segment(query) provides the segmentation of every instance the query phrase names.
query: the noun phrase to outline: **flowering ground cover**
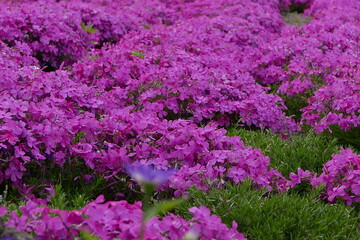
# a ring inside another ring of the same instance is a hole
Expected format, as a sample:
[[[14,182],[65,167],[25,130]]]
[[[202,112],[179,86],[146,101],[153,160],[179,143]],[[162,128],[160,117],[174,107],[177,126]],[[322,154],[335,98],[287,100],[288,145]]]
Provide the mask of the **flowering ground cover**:
[[[0,191],[0,238],[5,239],[354,239],[360,238],[359,224],[360,180],[360,86],[358,69],[360,52],[360,2],[349,0],[334,1],[316,0],[175,0],[50,0],[6,0],[0,2]]]

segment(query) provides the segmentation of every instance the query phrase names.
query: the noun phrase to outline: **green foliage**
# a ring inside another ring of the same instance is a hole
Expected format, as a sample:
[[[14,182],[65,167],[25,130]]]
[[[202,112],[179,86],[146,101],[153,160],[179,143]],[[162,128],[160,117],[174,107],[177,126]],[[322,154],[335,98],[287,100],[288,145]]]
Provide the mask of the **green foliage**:
[[[69,191],[69,189],[63,189],[62,184],[54,185],[54,189],[55,193],[52,197],[49,204],[52,208],[55,208],[65,210],[74,210],[83,208],[84,206],[90,202],[89,199],[91,195],[91,194],[87,193],[87,191],[81,191],[77,193]]]
[[[335,125],[337,126],[331,126],[330,128],[332,132],[331,136],[332,135],[335,136],[341,144],[345,145],[349,145],[356,149],[358,153],[360,150],[360,127],[353,128],[347,131],[342,130],[339,126]]]
[[[144,52],[140,51],[136,51],[138,50],[134,51],[130,51],[130,54],[134,56],[136,56],[142,59],[145,57]]]
[[[307,106],[307,99],[312,95],[310,94],[297,94],[299,95],[289,96],[281,96],[287,108],[287,109],[285,112],[287,116],[293,116],[293,117],[298,123],[301,119],[302,112],[300,110]]]
[[[66,194],[62,189],[62,185],[59,184],[59,185],[54,186],[54,190],[55,192],[54,197],[53,195],[49,204],[50,207],[58,209],[67,209],[68,203],[67,199],[66,198]]]
[[[84,139],[86,135],[86,132],[81,132],[81,131],[77,133],[76,133],[74,137],[74,141],[73,139],[72,144],[75,144],[80,142],[82,138],[83,139]]]
[[[143,28],[149,30],[150,28],[150,26],[146,24],[141,24],[142,27],[145,27]]]
[[[84,25],[86,24],[82,22],[81,24],[81,28],[88,33],[91,34],[99,32],[98,30],[94,29],[93,28],[94,24],[86,25]]]
[[[282,18],[285,23],[289,25],[300,26],[302,26],[309,23],[312,19],[312,18],[308,16],[303,16],[305,15],[295,12],[287,12],[282,14]]]
[[[61,184],[62,181],[58,181],[57,180],[58,184],[54,186],[55,194],[51,199],[51,207],[66,210],[71,210],[80,209],[90,202],[90,201],[95,199],[98,195],[102,193],[106,194],[106,190],[107,186],[106,181],[102,176],[96,176],[94,180],[90,183],[86,184],[80,181],[78,183],[74,182],[71,187],[68,182],[64,182],[64,185]]]
[[[83,208],[84,206],[90,202],[89,199],[89,194],[83,193],[74,194],[72,193],[67,189],[63,189],[62,185],[57,185],[55,187],[54,186],[55,194],[51,199],[48,205],[53,208],[64,210],[75,210]]]
[[[101,239],[85,231],[83,231],[81,232],[80,233],[78,237],[79,240],[99,240]]]
[[[89,194],[84,193],[80,193],[77,195],[73,196],[73,200],[71,202],[72,207],[73,205],[73,209],[80,209],[84,207],[84,206],[90,202],[89,198]]]
[[[229,185],[224,189],[212,189],[209,193],[204,193],[194,188],[190,190],[190,200],[189,200],[177,207],[177,213],[187,218],[192,218],[186,209],[195,206],[203,205],[212,210],[213,214],[220,216],[225,224],[231,226],[232,220],[238,223],[238,230],[246,235],[249,240],[274,239],[278,240],[299,239],[307,239],[311,240],[322,239],[360,239],[360,233],[357,225],[360,223],[359,212],[350,206],[342,205],[331,205],[323,202],[317,198],[322,189],[315,190],[304,196],[293,193],[274,194],[266,190],[261,190],[253,189],[251,181],[246,181],[240,185]]]
[[[339,152],[340,147],[335,139],[330,137],[325,134],[321,134],[315,135],[311,130],[295,135],[289,136],[286,140],[282,140],[281,137],[269,131],[250,131],[240,128],[231,128],[227,130],[229,136],[240,136],[247,146],[248,145],[261,149],[264,154],[270,157],[271,161],[271,167],[276,168],[286,176],[291,172],[296,172],[298,168],[320,173],[324,164],[331,159],[331,155]]]
[[[153,205],[144,212],[144,217],[143,221],[145,221],[145,222],[149,220],[154,216],[156,216],[160,214],[164,214],[169,212],[173,210],[175,207],[184,202],[184,199],[176,199],[172,200],[168,200],[162,201],[158,203]]]
[[[101,194],[104,194],[106,198],[110,199],[113,194],[114,190],[108,187],[109,181],[103,178],[105,176],[92,174],[91,169],[86,168],[81,160],[77,159],[72,159],[72,161],[69,160],[61,167],[45,162],[40,166],[35,164],[27,167],[34,173],[30,178],[24,179],[26,184],[31,186],[35,186],[33,193],[38,197],[44,198],[50,193],[42,189],[53,186],[56,195],[52,197],[51,204],[57,208],[67,210],[72,210],[81,208]],[[83,176],[86,175],[91,175],[91,180],[86,181]],[[16,196],[12,196],[12,201],[16,201],[22,196]],[[126,187],[117,186],[117,192]]]

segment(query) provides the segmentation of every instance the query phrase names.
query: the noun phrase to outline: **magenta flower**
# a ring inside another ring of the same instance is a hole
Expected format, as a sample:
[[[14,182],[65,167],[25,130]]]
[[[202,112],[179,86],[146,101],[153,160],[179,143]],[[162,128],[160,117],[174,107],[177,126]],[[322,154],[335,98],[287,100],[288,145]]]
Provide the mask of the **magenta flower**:
[[[151,184],[158,185],[168,180],[176,171],[176,169],[167,169],[169,170],[156,169],[151,165],[128,165],[125,169],[128,174],[138,182],[141,183],[147,183]]]

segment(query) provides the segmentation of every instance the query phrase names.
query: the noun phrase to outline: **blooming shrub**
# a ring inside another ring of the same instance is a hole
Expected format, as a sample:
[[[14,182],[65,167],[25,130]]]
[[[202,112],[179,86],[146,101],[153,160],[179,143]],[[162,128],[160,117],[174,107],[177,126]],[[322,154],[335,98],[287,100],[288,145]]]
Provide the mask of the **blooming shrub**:
[[[360,174],[359,168],[360,160],[360,155],[356,154],[350,149],[342,149],[339,154],[333,154],[332,159],[325,164],[320,175],[312,173],[308,170],[305,171],[299,168],[297,173],[290,173],[290,180],[286,183],[288,187],[293,188],[302,182],[309,182],[314,187],[324,186],[324,191],[321,198],[330,202],[331,203],[338,201],[343,201],[349,205],[360,202],[360,184],[359,186]]]
[[[358,18],[359,14],[358,3],[351,1],[318,1],[311,1],[309,8],[305,10],[305,14],[310,15],[313,19],[310,23],[300,28],[293,26],[284,27],[279,37],[263,45],[257,50],[250,50],[244,64],[251,72],[253,77],[265,85],[276,85],[277,93],[289,97],[297,95],[306,97],[311,96],[308,100],[308,106],[302,109],[303,114],[301,122],[310,125],[314,125],[317,133],[321,132],[333,125],[339,125],[344,131],[359,126],[358,85],[359,74],[356,70],[359,63],[357,56],[359,49],[359,23]]]
[[[358,105],[360,94],[360,89],[359,84],[352,80],[343,80],[337,79],[334,82],[319,89],[315,94],[316,95],[308,100],[310,105],[304,108],[303,119],[306,124],[315,125],[315,131],[318,133],[323,131],[333,125],[337,125],[344,130],[348,130],[359,126],[360,122],[360,106]]]
[[[85,56],[87,51],[96,46],[100,46],[106,42],[115,43],[131,30],[136,30],[142,22],[146,23],[146,19],[144,19],[130,11],[131,9],[125,8],[126,4],[116,4],[116,2],[103,2],[101,5],[99,1],[86,2],[80,1],[7,1],[1,2],[1,12],[0,27],[1,25],[0,40],[5,42],[10,46],[14,46],[15,42],[18,41],[28,44],[32,51],[32,55],[40,60],[40,65],[51,67],[48,69],[59,68],[62,63],[69,65]]]
[[[44,64],[48,63],[52,66],[57,67],[64,61],[71,63],[84,56],[86,50],[93,46],[92,41],[96,41],[93,35],[89,34],[81,28],[81,18],[74,16],[74,13],[68,12],[63,8],[42,2],[30,3],[19,3],[12,2],[11,4],[1,1],[1,12],[0,27],[1,25],[0,40],[5,42],[10,46],[14,46],[16,40],[28,44],[32,51],[32,55],[35,56]]]
[[[317,185],[321,184],[325,185],[326,193],[323,197],[329,201],[334,202],[337,200],[343,200],[349,205],[355,202],[360,202],[360,155],[355,154],[349,149],[344,150],[340,150],[340,154],[334,154],[333,159],[326,163],[323,169],[323,173],[319,177],[312,179],[312,184],[316,186]]]
[[[133,106],[137,110],[148,112],[157,111],[159,117],[178,115],[192,120],[197,123],[207,120],[215,119],[221,125],[229,125],[229,117],[234,116],[247,125],[259,127],[268,127],[278,132],[293,131],[299,130],[297,124],[282,112],[286,109],[278,95],[266,94],[266,89],[257,84],[251,76],[238,70],[240,66],[229,59],[222,57],[222,52],[227,50],[225,46],[221,49],[220,41],[218,46],[219,52],[215,53],[210,50],[214,47],[205,45],[200,47],[200,43],[194,37],[191,44],[182,41],[183,37],[178,35],[180,30],[173,26],[174,30],[166,34],[163,29],[149,33],[133,35],[129,34],[118,44],[109,48],[93,52],[91,58],[78,63],[74,67],[75,79],[80,82],[94,87],[103,93],[104,98],[109,99],[109,95],[121,96],[121,100],[115,100],[122,106]],[[209,33],[205,34],[197,29],[190,32],[195,36],[199,34],[201,39],[212,37]],[[201,21],[203,27],[210,23],[206,20],[202,21],[198,18],[197,21]],[[200,30],[209,31],[213,25]],[[182,28],[186,23],[177,25]],[[214,44],[213,40],[209,43]],[[215,28],[213,31],[218,32]]]
[[[82,209],[74,211],[67,211],[56,209],[52,209],[46,206],[42,206],[33,201],[28,201],[25,206],[20,208],[22,215],[20,216],[14,212],[9,213],[10,217],[6,225],[20,231],[32,232],[36,234],[38,239],[74,239],[82,231],[86,231],[95,235],[105,240],[118,238],[123,239],[139,239],[142,217],[141,203],[137,202],[133,204],[123,201],[104,202],[104,196],[99,196],[96,200],[90,203]],[[161,218],[153,217],[146,223],[144,239],[183,239],[184,236],[192,236],[201,239],[234,239],[241,240],[246,239],[243,234],[236,231],[237,226],[234,221],[232,228],[228,228],[225,224],[221,223],[221,219],[214,215],[211,215],[210,210],[202,206],[198,208],[194,207],[188,210],[193,214],[193,219],[185,220],[172,214]],[[2,216],[6,214],[6,211],[1,211]]]

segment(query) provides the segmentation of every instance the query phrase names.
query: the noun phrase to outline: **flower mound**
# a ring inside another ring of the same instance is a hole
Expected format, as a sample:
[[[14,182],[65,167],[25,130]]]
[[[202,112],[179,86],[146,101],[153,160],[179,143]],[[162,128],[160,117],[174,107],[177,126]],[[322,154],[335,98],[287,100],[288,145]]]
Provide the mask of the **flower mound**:
[[[332,160],[326,163],[323,169],[323,173],[319,177],[312,180],[314,185],[324,184],[326,188],[326,193],[323,197],[329,201],[334,202],[337,200],[343,200],[349,205],[355,202],[360,202],[360,155],[356,155],[349,149],[341,150],[341,154],[334,154]]]
[[[32,201],[28,201],[25,206],[20,208],[22,214],[20,218],[16,212],[10,212],[10,217],[6,225],[20,231],[34,232],[37,236],[37,239],[74,239],[82,230],[94,234],[104,240],[117,238],[124,239],[135,240],[139,239],[142,217],[141,202],[130,204],[125,201],[111,202],[107,202],[103,203],[104,199],[101,195],[94,201],[90,203],[82,209],[69,212],[42,206],[37,203]],[[241,234],[236,231],[237,226],[235,221],[230,229],[220,221],[222,220],[214,215],[210,215],[210,210],[202,206],[200,208],[194,207],[188,210],[193,214],[193,219],[185,220],[172,214],[161,218],[153,217],[146,223],[144,239],[170,239],[172,240],[181,239],[185,236],[195,236],[199,239],[211,239],[228,240],[230,239],[243,240],[247,239]],[[1,211],[2,215],[6,214],[6,210]]]

